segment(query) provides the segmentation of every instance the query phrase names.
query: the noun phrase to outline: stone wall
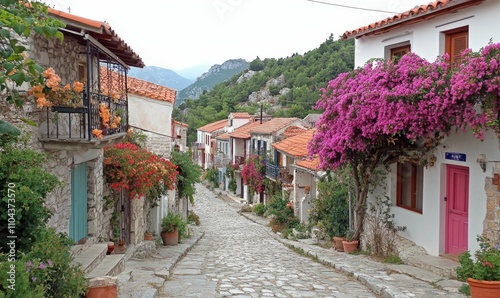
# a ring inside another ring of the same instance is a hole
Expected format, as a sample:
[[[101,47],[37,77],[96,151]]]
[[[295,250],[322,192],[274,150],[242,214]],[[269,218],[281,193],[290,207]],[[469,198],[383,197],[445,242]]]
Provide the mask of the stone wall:
[[[49,157],[46,164],[47,170],[59,178],[60,184],[46,199],[46,205],[54,214],[49,220],[47,225],[54,228],[59,232],[69,233],[69,221],[71,214],[71,170],[80,163],[87,161],[88,233],[96,237],[107,238],[105,221],[109,223],[110,213],[103,210],[103,149],[83,150],[66,150],[63,144],[59,150],[44,151],[43,143],[39,141],[41,136],[46,136],[47,124],[53,125],[53,119],[47,118],[47,111],[37,109],[32,98],[28,98],[24,108],[20,111],[14,109],[2,99],[0,103],[1,107],[0,119],[13,123],[22,130],[24,134],[30,134],[30,147],[38,151],[47,152]],[[52,67],[61,78],[63,84],[79,81],[79,65],[86,62],[85,47],[72,38],[67,36],[62,43],[57,39],[48,40],[42,37],[34,37],[26,40],[29,57],[45,68]],[[60,132],[68,131],[67,115],[60,114],[58,118]],[[23,124],[19,119],[28,118],[39,124],[35,127]],[[22,86],[22,90],[29,90],[29,86]],[[79,121],[73,123],[78,126]]]
[[[169,158],[171,153],[171,138],[169,137],[146,131],[142,132],[147,136],[147,140],[145,146],[147,149],[157,155],[167,158]]]
[[[493,170],[493,178],[487,176],[485,183],[485,188],[487,197],[486,206],[486,214],[485,218],[483,222],[483,234],[490,239],[492,243],[496,243],[500,242],[500,162],[495,162]]]

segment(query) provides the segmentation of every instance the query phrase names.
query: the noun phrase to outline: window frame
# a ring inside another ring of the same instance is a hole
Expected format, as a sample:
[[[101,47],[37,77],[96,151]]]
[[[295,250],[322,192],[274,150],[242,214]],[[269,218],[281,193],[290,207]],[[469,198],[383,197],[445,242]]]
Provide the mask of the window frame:
[[[420,189],[416,189],[418,188],[418,169],[419,165],[412,163],[397,163],[396,188],[396,206],[405,209],[421,214],[423,214],[423,184]],[[410,201],[410,205],[404,204],[403,201],[405,199],[403,196],[403,181],[402,179],[403,175],[402,171],[405,164],[411,165],[411,170],[410,195],[411,193]],[[421,192],[421,201],[422,209],[417,208],[417,198],[420,196],[416,193]],[[422,170],[422,180],[423,178],[423,168]]]
[[[407,52],[402,55],[398,57],[401,58],[402,56],[411,52],[411,44],[404,44],[406,45],[395,46],[397,47],[390,48],[390,58],[393,62],[395,59],[395,53],[399,51],[406,50],[406,51]]]

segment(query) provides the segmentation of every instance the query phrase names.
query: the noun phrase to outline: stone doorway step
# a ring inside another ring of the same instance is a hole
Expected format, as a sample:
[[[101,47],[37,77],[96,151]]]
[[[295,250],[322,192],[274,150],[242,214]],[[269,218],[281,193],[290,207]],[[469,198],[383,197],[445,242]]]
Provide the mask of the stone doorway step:
[[[88,247],[75,256],[74,263],[78,263],[83,269],[87,279],[106,276],[115,276],[122,272],[124,269],[126,258],[126,254],[114,254],[106,255],[107,249],[107,243],[97,243]]]

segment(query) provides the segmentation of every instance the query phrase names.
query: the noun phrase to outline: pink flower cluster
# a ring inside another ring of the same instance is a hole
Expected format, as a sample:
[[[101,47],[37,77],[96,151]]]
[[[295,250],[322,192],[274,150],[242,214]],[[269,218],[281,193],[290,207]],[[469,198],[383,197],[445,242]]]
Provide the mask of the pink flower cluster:
[[[498,110],[497,103],[500,96],[500,44],[491,44],[477,53],[467,52],[460,65],[452,70],[446,56],[431,63],[413,53],[403,56],[397,64],[389,60],[373,62],[351,72],[342,74],[330,81],[328,87],[322,90],[322,95],[315,108],[325,111],[317,124],[317,131],[309,147],[310,155],[318,154],[323,168],[336,168],[348,161],[353,155],[370,153],[381,148],[400,145],[402,141],[412,144],[447,134],[455,127],[465,128],[470,127],[474,129],[477,137],[482,138],[482,131],[495,121]],[[478,112],[477,106],[485,107],[488,103],[491,107],[487,111],[495,117],[485,117],[485,112]]]

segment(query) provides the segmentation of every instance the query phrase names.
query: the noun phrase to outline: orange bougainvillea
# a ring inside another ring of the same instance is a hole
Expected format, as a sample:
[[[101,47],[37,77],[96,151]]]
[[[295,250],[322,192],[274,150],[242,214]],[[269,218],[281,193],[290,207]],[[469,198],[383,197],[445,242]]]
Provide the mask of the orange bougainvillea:
[[[78,107],[83,105],[83,100],[82,93],[84,85],[80,82],[74,82],[73,85],[67,84],[61,88],[61,79],[51,67],[42,72],[45,79],[44,85],[35,85],[31,88],[30,93],[32,95],[36,98],[37,107],[41,108],[53,106],[67,106]]]
[[[143,148],[131,143],[120,143],[106,147],[104,153],[104,172],[107,182],[112,189],[119,190],[123,188],[128,190],[131,199],[140,198],[146,195],[153,189],[160,190],[159,193],[164,193],[168,190],[174,189],[177,174],[176,166],[169,161],[154,154]]]

